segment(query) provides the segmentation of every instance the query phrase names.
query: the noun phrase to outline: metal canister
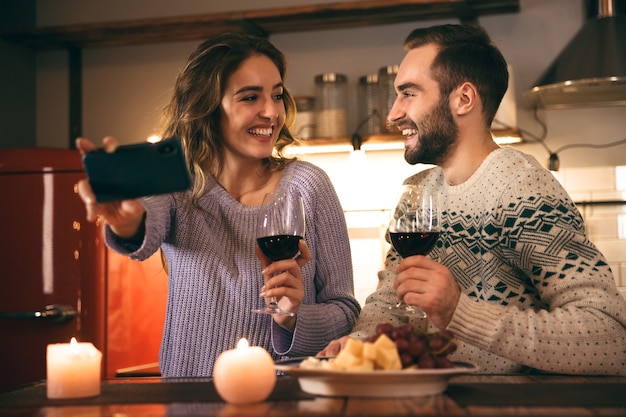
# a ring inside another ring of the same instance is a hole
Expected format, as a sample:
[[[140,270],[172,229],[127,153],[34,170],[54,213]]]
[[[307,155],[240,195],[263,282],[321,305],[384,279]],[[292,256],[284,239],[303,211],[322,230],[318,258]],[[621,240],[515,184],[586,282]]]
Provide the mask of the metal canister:
[[[381,114],[381,126],[382,132],[393,133],[398,133],[397,129],[388,122],[387,118],[395,100],[396,96],[394,85],[395,78],[398,71],[398,65],[389,65],[379,69],[378,76],[379,74],[379,87],[380,105],[379,110]]]
[[[343,74],[333,73],[325,73],[315,76],[315,88],[316,94],[315,98],[316,108],[316,131],[317,137],[325,138],[344,137],[348,135],[347,124],[347,76]]]
[[[293,133],[297,138],[304,140],[314,138],[316,134],[316,121],[315,102],[315,98],[310,96],[295,96],[294,100],[296,104],[297,113],[294,126]]]
[[[374,73],[366,75],[360,77],[358,87],[358,117],[357,132],[363,135],[368,135],[379,134],[381,131],[381,119],[379,109],[379,81],[378,74]]]

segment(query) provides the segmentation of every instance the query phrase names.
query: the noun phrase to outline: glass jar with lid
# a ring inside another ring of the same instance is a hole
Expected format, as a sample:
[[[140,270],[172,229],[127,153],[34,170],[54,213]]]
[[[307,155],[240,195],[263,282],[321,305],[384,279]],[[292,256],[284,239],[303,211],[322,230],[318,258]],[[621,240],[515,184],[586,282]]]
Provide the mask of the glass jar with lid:
[[[379,87],[380,105],[379,109],[381,116],[381,126],[382,132],[391,133],[398,133],[397,129],[388,122],[387,118],[395,100],[396,96],[394,85],[395,78],[398,71],[398,65],[389,65],[379,69],[378,76],[379,74]]]
[[[359,78],[358,91],[358,104],[357,133],[364,135],[380,134],[381,130],[381,121],[379,109],[379,89],[378,74],[374,73],[372,74],[364,75]]]
[[[316,125],[316,136],[322,138],[331,138],[344,137],[348,135],[347,124],[347,75],[336,73],[324,73],[316,76],[315,81]]]
[[[297,138],[305,140],[313,138],[316,136],[315,127],[316,123],[315,108],[315,98],[311,96],[295,96],[294,99],[296,106],[297,112],[293,130],[293,133]]]

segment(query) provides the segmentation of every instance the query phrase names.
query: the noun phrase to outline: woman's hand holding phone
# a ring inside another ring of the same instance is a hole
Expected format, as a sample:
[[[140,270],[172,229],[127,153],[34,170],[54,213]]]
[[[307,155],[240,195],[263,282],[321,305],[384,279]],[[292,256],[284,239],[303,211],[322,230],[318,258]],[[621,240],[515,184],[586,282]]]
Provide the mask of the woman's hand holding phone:
[[[78,182],[78,193],[85,205],[87,214],[86,213],[87,220],[93,222],[100,218],[108,224],[114,233],[122,238],[132,238],[137,234],[143,221],[145,210],[139,199],[122,200],[99,203],[87,178]],[[77,149],[84,155],[90,152],[95,152],[98,148],[90,141],[80,137],[76,142]],[[118,142],[113,137],[106,137],[103,141],[103,149],[108,153],[113,153],[118,146]]]

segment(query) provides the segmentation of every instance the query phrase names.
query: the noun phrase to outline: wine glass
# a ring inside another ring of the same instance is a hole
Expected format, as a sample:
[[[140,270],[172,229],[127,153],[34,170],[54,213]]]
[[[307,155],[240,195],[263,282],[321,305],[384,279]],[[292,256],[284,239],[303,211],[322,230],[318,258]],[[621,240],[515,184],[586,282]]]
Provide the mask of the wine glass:
[[[266,194],[262,203],[259,215],[257,231],[257,243],[262,253],[272,262],[293,258],[299,253],[298,246],[300,240],[304,238],[305,226],[305,219],[303,201],[299,191],[293,188],[289,188],[285,190],[278,190],[274,193]],[[295,313],[286,312],[279,308],[276,297],[272,297],[266,307],[252,310],[257,313],[274,314],[290,316],[294,317]]]
[[[428,187],[412,185],[402,185],[399,202],[394,217],[391,221],[389,228],[390,238],[394,248],[402,258],[417,255],[427,255],[434,246],[440,234],[440,212],[437,195],[432,192]],[[408,305],[402,301],[395,306],[389,307],[392,314],[399,316],[415,316],[425,318],[426,314],[419,307]]]

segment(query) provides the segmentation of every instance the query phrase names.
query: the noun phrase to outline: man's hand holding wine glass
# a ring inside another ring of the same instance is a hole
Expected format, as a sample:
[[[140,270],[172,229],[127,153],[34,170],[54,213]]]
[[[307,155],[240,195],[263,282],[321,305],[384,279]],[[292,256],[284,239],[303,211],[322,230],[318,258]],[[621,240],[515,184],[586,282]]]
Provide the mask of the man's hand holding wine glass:
[[[417,305],[425,312],[432,324],[441,329],[445,329],[450,321],[455,310],[460,296],[460,290],[449,269],[441,264],[423,255],[417,255],[404,258],[398,267],[394,285],[398,298],[402,300],[409,305]]]
[[[450,271],[446,267],[426,256],[435,245],[441,230],[441,216],[438,195],[426,187],[406,184],[401,188],[397,217],[392,220],[389,229],[392,244],[402,258],[398,267],[394,285],[400,304],[390,309],[394,315],[405,316],[428,316],[431,322],[439,328],[444,329],[451,319],[460,296],[460,290]]]

